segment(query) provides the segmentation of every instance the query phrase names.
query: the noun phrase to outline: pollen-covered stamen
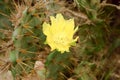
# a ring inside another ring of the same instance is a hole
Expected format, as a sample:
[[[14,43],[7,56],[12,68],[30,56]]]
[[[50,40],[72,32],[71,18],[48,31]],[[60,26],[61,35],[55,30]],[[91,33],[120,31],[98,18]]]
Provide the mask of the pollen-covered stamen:
[[[58,44],[65,45],[67,44],[68,40],[65,34],[61,33],[62,34],[56,34],[54,37],[54,43]]]

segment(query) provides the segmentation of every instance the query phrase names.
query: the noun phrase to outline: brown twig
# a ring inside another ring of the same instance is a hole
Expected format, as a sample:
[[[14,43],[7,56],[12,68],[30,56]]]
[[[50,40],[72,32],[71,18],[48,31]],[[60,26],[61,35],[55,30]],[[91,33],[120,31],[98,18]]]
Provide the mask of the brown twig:
[[[88,19],[87,15],[84,14],[80,12],[78,13],[69,9],[65,8],[63,9],[61,9],[68,12],[78,17],[83,19],[88,20]]]
[[[115,7],[116,8],[120,10],[120,6],[114,5],[115,4],[104,3],[99,4],[104,7],[107,6]]]

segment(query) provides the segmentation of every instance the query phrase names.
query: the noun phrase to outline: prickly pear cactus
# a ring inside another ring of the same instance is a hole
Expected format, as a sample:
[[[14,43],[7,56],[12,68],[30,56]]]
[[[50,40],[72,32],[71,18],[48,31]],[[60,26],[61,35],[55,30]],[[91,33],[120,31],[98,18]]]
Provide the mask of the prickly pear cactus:
[[[54,80],[66,80],[73,74],[73,70],[75,66],[76,62],[75,56],[74,58],[72,53],[65,52],[67,53],[61,54],[60,52],[56,51],[55,51],[51,53],[50,54],[47,58],[45,66],[46,66],[47,72],[46,74],[47,76],[46,75],[47,79]]]
[[[17,10],[16,9],[16,13],[13,13],[11,17],[12,23],[15,28],[14,29],[12,37],[13,44],[13,48],[10,53],[10,60],[12,63],[10,70],[11,70],[13,75],[16,79],[22,77],[22,76],[27,74],[33,72],[34,66],[35,61],[37,60],[36,57],[38,55],[37,53],[41,48],[41,47],[44,42],[43,43],[44,39],[44,36],[41,30],[41,24],[42,22],[40,16],[42,16],[42,13],[38,12],[40,13],[37,12],[36,8],[31,6],[32,5],[26,6],[28,5],[15,5]],[[17,21],[15,20],[16,18],[17,20]],[[37,45],[40,44],[41,44],[41,45]]]
[[[107,64],[109,57],[113,52],[116,48],[120,46],[120,39],[118,38],[117,38],[120,31],[115,29],[117,28],[116,27],[112,28],[111,27],[110,17],[114,17],[110,15],[112,15],[111,9],[114,13],[116,11],[115,10],[120,7],[114,5],[108,4],[105,2],[108,0],[17,0],[13,1],[14,7],[15,7],[13,12],[11,14],[10,19],[12,23],[13,30],[11,39],[12,45],[10,43],[10,49],[11,51],[9,52],[10,68],[9,70],[11,71],[14,77],[14,80],[20,80],[27,76],[29,74],[39,74],[38,76],[42,75],[42,79],[39,80],[43,80],[77,80],[108,80],[111,72],[112,72]],[[35,62],[41,60],[39,56],[41,56],[40,52],[41,53],[45,56],[43,63],[39,63],[44,64],[46,65],[41,68],[45,70],[39,71],[39,70],[35,72],[34,65],[35,67]],[[117,33],[117,37],[114,37],[113,43],[110,42],[111,34],[113,34],[110,29],[116,30],[114,32],[118,31]],[[0,38],[4,38],[3,34]],[[43,54],[47,54],[46,58],[46,55]]]

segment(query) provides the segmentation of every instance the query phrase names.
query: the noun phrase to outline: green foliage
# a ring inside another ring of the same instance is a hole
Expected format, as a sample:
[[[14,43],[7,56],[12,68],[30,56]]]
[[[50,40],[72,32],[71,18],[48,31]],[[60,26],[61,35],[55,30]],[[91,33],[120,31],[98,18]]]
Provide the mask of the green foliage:
[[[10,7],[12,9],[10,1],[12,0],[7,0],[9,1],[6,0],[6,3],[4,0],[0,0],[0,28],[6,29],[10,28],[7,26],[11,26],[11,24],[9,20],[8,19],[8,15],[10,15]]]
[[[106,20],[111,20],[110,18],[113,16],[111,12],[111,9],[114,13],[114,7],[111,7],[101,6],[102,2],[101,4],[99,0],[94,1],[92,0],[77,0],[78,7],[79,7],[81,11],[87,15],[90,21],[89,25],[88,23],[81,25],[79,31],[80,42],[79,46],[80,45],[77,52],[81,60],[81,61],[78,65],[78,66],[75,70],[76,75],[78,79],[83,80],[99,80],[101,79],[97,78],[98,74],[100,77],[100,75],[107,80],[108,80],[110,76],[107,72],[111,72],[111,70],[104,72],[105,75],[103,75],[101,69],[103,69],[107,66],[104,64],[106,64],[108,56],[105,56],[105,55],[109,55],[110,52],[114,51],[115,48],[118,47],[119,43],[119,41],[118,37],[112,45],[110,42],[111,46],[106,53],[100,52],[103,51],[106,46],[108,47],[109,41],[108,36],[112,34],[108,33],[110,32],[110,23]],[[98,55],[99,57],[98,62],[99,62],[96,66],[97,59],[95,63],[94,58],[95,57],[97,58]],[[89,64],[94,64],[94,70],[92,69],[91,68]],[[84,62],[84,66],[82,68],[81,64],[83,64]],[[99,71],[99,73],[95,73],[98,71]],[[104,56],[106,57],[104,58],[103,58]],[[102,56],[101,58],[100,55]],[[116,44],[117,42],[117,46]],[[78,71],[80,72],[77,72]],[[108,74],[108,77],[107,75]]]
[[[72,73],[72,69],[74,68],[75,63],[74,59],[75,59],[73,56],[73,54],[65,52],[66,53],[61,54],[61,53],[57,51],[53,51],[52,54],[51,52],[47,58],[46,64],[47,72],[47,78],[53,80],[65,80],[70,76],[71,76],[73,72]]]
[[[100,51],[103,47],[104,49],[105,42],[104,38],[105,34],[103,28],[104,30],[104,22],[100,22],[102,23],[97,23],[93,25],[92,24],[90,25],[87,24],[80,27],[79,36],[81,40],[81,42],[85,43],[82,45],[81,44],[81,48],[84,47],[85,51],[84,49],[86,55],[87,54],[91,54],[91,53]]]
[[[94,71],[95,67],[96,69],[96,64],[85,61],[81,61],[80,65],[79,63],[78,65],[75,69],[75,73],[76,73],[77,80],[95,80],[96,79],[93,72],[90,71]]]
[[[77,0],[77,4],[79,5],[80,10],[82,10],[86,15],[87,13],[88,18],[95,21],[97,18],[97,13],[98,15],[97,11],[99,10],[100,6],[100,0]]]

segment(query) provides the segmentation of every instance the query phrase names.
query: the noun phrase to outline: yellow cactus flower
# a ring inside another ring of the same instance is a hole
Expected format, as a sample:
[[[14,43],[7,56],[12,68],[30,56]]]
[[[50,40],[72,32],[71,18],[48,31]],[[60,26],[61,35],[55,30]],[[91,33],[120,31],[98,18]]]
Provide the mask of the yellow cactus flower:
[[[74,19],[65,20],[63,16],[62,17],[62,13],[61,15],[60,13],[55,16],[57,17],[50,16],[51,24],[47,24],[45,21],[43,24],[43,32],[46,36],[46,44],[47,44],[51,47],[51,51],[55,50],[56,49],[62,53],[66,52],[64,51],[69,52],[69,50],[70,46],[74,46],[75,45],[78,38],[77,36],[74,40],[73,37],[74,33],[78,30],[78,26],[76,29],[74,26]]]

